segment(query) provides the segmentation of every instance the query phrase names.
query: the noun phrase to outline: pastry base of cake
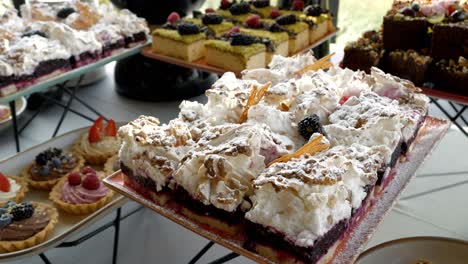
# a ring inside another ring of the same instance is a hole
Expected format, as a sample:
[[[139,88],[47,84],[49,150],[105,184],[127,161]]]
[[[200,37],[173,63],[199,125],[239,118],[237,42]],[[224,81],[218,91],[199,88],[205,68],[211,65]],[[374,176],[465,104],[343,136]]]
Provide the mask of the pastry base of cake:
[[[271,61],[274,55],[280,55],[286,57],[288,56],[289,50],[289,44],[287,40],[278,44],[274,52],[266,52],[266,65],[268,65]]]
[[[300,51],[305,48],[309,45],[309,29],[305,30],[292,37],[290,37],[289,42],[289,55],[292,55]]]
[[[205,59],[207,64],[225,69],[229,71],[237,72],[238,73],[245,69],[264,68],[266,65],[266,52],[263,51],[259,53],[255,54],[250,57],[245,61],[237,55],[219,50],[211,47],[205,47]]]
[[[153,52],[173,57],[181,59],[190,62],[196,61],[204,56],[204,40],[195,41],[195,42],[188,44],[159,36],[153,36],[153,43],[152,48]]]
[[[318,40],[325,36],[327,33],[333,29],[332,21],[330,20],[325,20],[317,25],[315,28],[310,28],[309,31],[309,42],[310,44],[314,43]]]
[[[10,84],[0,87],[0,96],[6,96],[14,93],[18,91],[18,89],[15,84]]]

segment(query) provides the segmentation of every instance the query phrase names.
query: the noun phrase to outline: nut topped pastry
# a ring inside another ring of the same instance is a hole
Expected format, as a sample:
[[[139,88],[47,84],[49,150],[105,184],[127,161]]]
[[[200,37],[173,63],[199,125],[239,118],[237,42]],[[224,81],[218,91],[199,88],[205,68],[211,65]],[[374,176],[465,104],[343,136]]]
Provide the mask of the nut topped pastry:
[[[307,263],[314,263],[324,255],[327,251],[342,235],[350,224],[352,216],[362,205],[377,180],[377,173],[381,166],[385,166],[382,151],[388,151],[383,146],[370,148],[355,144],[348,147],[338,146],[314,155],[306,154],[288,161],[275,163],[270,166],[254,180],[255,190],[254,194],[251,198],[253,203],[252,207],[246,214],[246,218],[250,221],[249,232],[255,241],[261,244],[269,241],[288,253],[295,255]]]

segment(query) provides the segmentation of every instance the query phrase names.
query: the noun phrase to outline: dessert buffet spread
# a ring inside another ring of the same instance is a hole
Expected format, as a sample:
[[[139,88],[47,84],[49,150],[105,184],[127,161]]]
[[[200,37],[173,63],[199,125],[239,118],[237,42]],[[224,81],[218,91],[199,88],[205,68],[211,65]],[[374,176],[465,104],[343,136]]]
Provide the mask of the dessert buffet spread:
[[[267,66],[275,55],[290,56],[302,51],[336,30],[332,22],[332,14],[318,5],[305,6],[304,1],[300,0],[295,0],[291,10],[282,10],[270,5],[270,0],[259,0],[235,2],[222,0],[219,9],[207,8],[204,14],[196,11],[193,18],[181,18],[175,11],[169,15],[165,24],[152,32],[153,40],[152,52],[179,59],[183,61],[203,63],[229,71],[239,73],[245,69],[263,68]]]
[[[70,229],[76,230],[76,225],[82,224],[98,214],[101,208],[114,205],[116,201],[113,197],[113,192],[102,183],[104,176],[113,172],[115,167],[111,165],[105,165],[107,161],[114,163],[121,143],[117,136],[117,128],[114,120],[109,120],[106,125],[100,117],[90,129],[82,129],[52,140],[53,147],[47,143],[30,150],[2,163],[0,177],[0,258],[9,252],[24,250],[35,246],[68,233]],[[59,231],[53,230],[57,224]]]
[[[110,5],[98,5],[88,4],[77,0],[48,2],[33,0],[21,7],[21,18],[14,9],[7,10],[0,18],[0,96],[6,96],[46,79],[88,64],[120,52],[127,48],[146,42],[149,31],[146,21],[127,10],[116,10]]]
[[[345,49],[345,55],[343,61],[343,66],[353,69],[360,69],[369,72],[372,66],[379,67],[390,73],[412,81],[417,85],[463,95],[468,95],[468,14],[468,4],[464,1],[439,0],[431,1],[395,1],[391,9],[384,18],[382,31],[373,31],[367,32],[357,41],[349,44]]]
[[[412,83],[373,68],[369,73],[333,67],[327,71],[321,70],[330,66],[326,58],[317,61],[310,53],[291,58],[274,55],[268,69],[263,68],[243,71],[241,80],[231,72],[225,73],[206,93],[209,101],[205,104],[187,101],[181,103],[179,116],[166,124],[161,124],[156,117],[142,116],[119,129],[118,133],[123,143],[119,153],[120,164],[124,177],[125,185],[151,200],[158,206],[169,206],[172,198],[177,204],[173,209],[212,232],[227,235],[234,240],[243,240],[243,247],[268,259],[281,262],[285,256],[292,256],[296,261],[308,263],[325,262],[334,255],[336,247],[358,220],[364,218],[369,206],[377,201],[377,195],[383,193],[396,174],[391,170],[413,148],[412,144],[427,116],[428,100]],[[240,234],[245,234],[247,238],[239,238]]]

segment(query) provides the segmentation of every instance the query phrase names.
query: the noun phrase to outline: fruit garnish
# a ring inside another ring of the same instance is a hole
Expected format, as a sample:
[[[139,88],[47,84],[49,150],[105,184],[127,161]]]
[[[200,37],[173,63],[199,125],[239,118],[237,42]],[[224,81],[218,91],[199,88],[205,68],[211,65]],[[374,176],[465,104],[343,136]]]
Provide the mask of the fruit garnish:
[[[9,192],[11,187],[10,184],[9,180],[4,174],[0,173],[0,191],[3,192]]]
[[[436,14],[435,14],[427,18],[427,21],[432,24],[437,24],[443,22],[445,18],[445,14],[438,13]]]
[[[248,116],[248,112],[250,108],[251,107],[259,103],[262,98],[268,89],[272,84],[271,82],[268,82],[262,86],[258,92],[257,91],[257,86],[254,85],[248,99],[243,111],[239,119],[239,123],[241,124],[245,122],[246,121]]]
[[[234,26],[226,35],[228,37],[230,37],[234,34],[240,33],[240,28],[238,26]]]
[[[256,42],[256,38],[253,36],[248,35],[239,33],[235,33],[237,34],[231,34],[230,44],[233,46],[247,46],[252,44]]]
[[[81,184],[81,175],[77,172],[73,172],[68,175],[68,183],[72,186],[77,186]]]
[[[110,119],[107,124],[106,128],[105,129],[105,136],[109,136],[114,137],[117,135],[117,130],[115,122],[113,119]]]
[[[259,8],[268,7],[270,5],[270,1],[268,0],[254,0],[252,3],[254,7]]]
[[[298,11],[302,11],[304,8],[304,1],[300,0],[294,0],[292,4],[293,10]]]
[[[196,34],[200,33],[200,28],[196,25],[192,23],[181,22],[177,27],[177,30],[180,35],[189,35]]]
[[[413,3],[411,6],[411,9],[416,12],[420,11],[420,7],[419,3],[415,3],[417,2]]]
[[[21,220],[31,218],[34,213],[34,208],[31,203],[27,202],[22,202],[24,203],[17,204],[11,208],[10,214],[11,214],[14,221],[19,221]]]
[[[250,10],[250,4],[247,2],[241,2],[239,3],[235,3],[230,6],[229,11],[230,11],[232,15],[236,15],[247,14]]]
[[[450,21],[453,22],[460,22],[465,20],[467,16],[465,12],[461,10],[457,10],[453,12],[452,12],[450,16]]]
[[[87,175],[84,179],[82,183],[83,188],[84,188],[88,190],[97,190],[100,186],[100,182],[99,178],[95,175],[90,174],[92,175]]]
[[[215,13],[215,10],[212,8],[207,8],[206,10],[205,8],[205,13]]]
[[[252,15],[248,17],[245,23],[246,23],[248,27],[253,28],[259,28],[261,27],[260,16],[258,15]]]
[[[415,12],[412,8],[408,7],[405,7],[400,10],[400,14],[404,14],[402,15],[414,17],[415,16]]]
[[[323,57],[314,63],[309,65],[307,65],[303,68],[295,73],[297,75],[301,75],[309,71],[317,71],[321,69],[326,69],[333,66],[333,65],[329,60],[331,57],[335,55],[335,53],[332,53],[328,55],[324,57]]]
[[[351,97],[349,96],[344,96],[340,99],[339,104],[342,105]]]
[[[320,122],[320,118],[315,114],[305,118],[298,123],[299,131],[300,135],[306,139],[307,140],[309,140],[311,136],[315,133],[319,133],[322,134],[322,126]]]
[[[169,23],[174,23],[180,20],[180,15],[176,12],[171,12],[167,19],[168,24]]]
[[[275,163],[280,162],[286,162],[294,158],[297,158],[305,154],[309,154],[312,155],[327,149],[330,145],[321,142],[323,138],[323,135],[320,135],[309,142],[302,147],[294,153],[285,155],[279,158],[272,161],[268,166],[270,166]]]
[[[308,16],[312,16],[317,17],[321,15],[323,11],[320,5],[309,5],[304,9],[304,13]]]
[[[271,18],[275,19],[281,15],[280,11],[278,9],[274,9],[272,10],[271,10],[270,14],[270,18]]]
[[[98,126],[97,127],[95,123],[90,129],[89,132],[88,139],[90,143],[95,143],[100,141],[101,139],[101,131]]]
[[[221,24],[223,21],[224,20],[223,16],[220,15],[215,13],[208,13],[202,16],[202,23],[206,25],[212,25]]]
[[[279,25],[279,24],[275,22],[276,23],[272,23],[268,28],[269,31],[272,32],[284,32],[285,30],[284,28]]]
[[[104,127],[104,118],[100,116],[94,123],[94,125],[96,125],[98,127],[99,131],[102,131]]]
[[[93,174],[96,174],[95,170],[92,168],[88,166],[84,167],[81,171],[82,173],[86,175],[87,174],[91,174],[89,173]]]
[[[289,25],[293,24],[297,22],[297,18],[296,15],[292,14],[286,14],[281,16],[277,18],[276,17],[276,22],[280,25]]]
[[[8,214],[2,214],[0,217],[0,228],[2,228],[7,226],[11,224],[12,220],[11,216]]]
[[[231,2],[228,0],[222,0],[220,5],[221,9],[227,9],[231,6]]]

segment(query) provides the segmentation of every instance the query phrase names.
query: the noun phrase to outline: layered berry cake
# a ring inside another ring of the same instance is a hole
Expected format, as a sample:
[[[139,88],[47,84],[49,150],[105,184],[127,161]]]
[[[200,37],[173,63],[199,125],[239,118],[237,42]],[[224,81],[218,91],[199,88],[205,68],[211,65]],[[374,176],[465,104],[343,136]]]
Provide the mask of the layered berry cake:
[[[172,209],[212,231],[225,234],[235,239],[244,239],[246,248],[278,262],[287,260],[293,263],[326,263],[333,254],[341,240],[364,214],[375,198],[374,194],[383,191],[392,177],[386,177],[401,155],[408,151],[427,114],[428,99],[410,82],[384,73],[375,67],[369,73],[333,67],[327,71],[322,70],[330,66],[325,59],[316,60],[310,53],[290,58],[274,55],[269,69],[244,70],[242,79],[237,79],[233,73],[226,73],[206,93],[208,100],[207,104],[185,101],[181,104],[179,117],[162,126],[157,119],[143,116],[120,129],[124,143],[120,151],[121,168],[125,175],[127,185],[158,203],[170,199],[177,204],[167,203]]]

